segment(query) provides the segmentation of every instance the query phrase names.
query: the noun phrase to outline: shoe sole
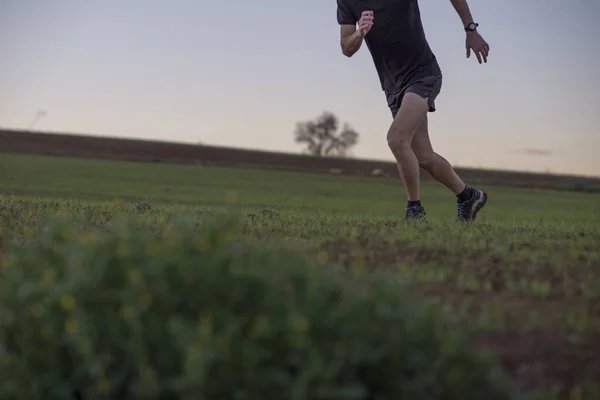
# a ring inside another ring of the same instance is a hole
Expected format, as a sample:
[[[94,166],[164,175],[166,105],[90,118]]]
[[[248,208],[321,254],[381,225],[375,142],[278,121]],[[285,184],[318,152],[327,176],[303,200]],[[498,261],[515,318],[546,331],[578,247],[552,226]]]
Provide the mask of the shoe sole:
[[[488,196],[486,192],[480,191],[481,194],[482,192],[482,198],[479,199],[473,204],[469,220],[471,221],[475,221],[478,212],[486,205],[488,200]]]

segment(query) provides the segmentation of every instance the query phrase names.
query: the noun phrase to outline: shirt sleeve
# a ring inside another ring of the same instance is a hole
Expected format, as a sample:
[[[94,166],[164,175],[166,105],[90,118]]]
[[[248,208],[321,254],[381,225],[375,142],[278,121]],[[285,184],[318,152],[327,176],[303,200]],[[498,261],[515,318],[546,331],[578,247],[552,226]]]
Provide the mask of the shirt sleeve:
[[[339,25],[356,25],[357,21],[355,17],[351,11],[345,3],[344,0],[337,0],[337,20]]]

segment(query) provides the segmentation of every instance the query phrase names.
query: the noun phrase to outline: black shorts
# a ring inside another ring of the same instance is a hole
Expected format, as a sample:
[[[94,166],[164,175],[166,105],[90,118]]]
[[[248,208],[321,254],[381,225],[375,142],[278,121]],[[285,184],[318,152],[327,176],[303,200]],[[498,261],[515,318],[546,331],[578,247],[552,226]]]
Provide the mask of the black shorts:
[[[394,93],[387,94],[387,102],[394,119],[399,110],[405,93],[411,92],[428,99],[429,108],[429,112],[436,112],[435,101],[441,90],[442,84],[442,74],[437,75],[433,75],[414,81],[400,90]]]

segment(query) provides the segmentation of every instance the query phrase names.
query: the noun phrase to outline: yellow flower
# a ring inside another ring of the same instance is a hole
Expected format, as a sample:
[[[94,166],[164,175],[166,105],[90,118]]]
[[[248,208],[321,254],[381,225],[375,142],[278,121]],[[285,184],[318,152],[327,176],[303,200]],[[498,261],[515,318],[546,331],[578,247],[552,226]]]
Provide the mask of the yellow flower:
[[[309,323],[307,319],[301,316],[297,316],[295,320],[295,326],[297,330],[301,332],[305,332],[308,331],[309,327]]]
[[[36,304],[30,308],[30,311],[32,315],[38,318],[42,316],[44,313],[44,307],[40,304]]]
[[[231,190],[226,193],[226,202],[229,203],[233,203],[238,201],[239,199],[239,193],[236,191]]]
[[[262,334],[263,333],[268,330],[269,326],[269,319],[264,316],[260,316],[254,323],[250,331],[250,337],[254,338]]]
[[[359,254],[355,256],[353,262],[353,266],[358,269],[362,269],[365,265],[365,258],[364,254]]]
[[[113,206],[118,209],[122,209],[124,206],[124,200],[120,198],[115,198],[113,201]]]
[[[123,257],[128,254],[128,249],[127,249],[121,241],[120,244],[117,246],[116,253],[119,257]]]
[[[344,345],[341,343],[336,343],[334,347],[334,351],[335,353],[338,357],[342,357],[346,354],[346,350]]]
[[[79,325],[77,320],[73,319],[68,319],[65,324],[65,332],[71,335],[73,335],[79,332]]]
[[[148,244],[146,248],[147,253],[151,256],[154,256],[158,254],[160,250],[160,244],[155,242],[152,242]]]
[[[77,307],[77,302],[75,298],[71,295],[62,295],[60,299],[60,305],[63,309],[68,311],[72,310]]]
[[[329,259],[329,257],[328,252],[324,251],[323,251],[318,254],[317,258],[320,263],[327,263]]]
[[[206,313],[202,313],[199,320],[198,325],[198,329],[200,333],[205,334],[210,334],[212,331],[213,326],[210,314]]]
[[[14,360],[14,357],[8,354],[4,354],[2,358],[0,360],[1,361],[3,366],[8,367],[9,367],[13,364]]]
[[[569,400],[581,400],[582,398],[583,392],[582,388],[578,387],[571,389],[569,395]]]
[[[124,320],[130,320],[133,316],[133,311],[132,307],[125,305],[124,305],[120,308],[119,313],[120,317]]]
[[[128,269],[127,274],[129,279],[131,283],[136,284],[140,282],[142,278],[142,274],[140,269],[136,267],[132,267]]]
[[[232,275],[233,274],[238,275],[242,273],[243,273],[244,268],[241,262],[234,262],[234,263],[231,268]]]
[[[168,237],[166,242],[170,248],[176,248],[181,246],[183,240],[182,240],[181,236],[176,233],[174,234],[170,234]]]
[[[198,344],[194,344],[188,348],[189,354],[191,358],[196,360],[202,358],[202,357],[204,353],[204,349],[202,345]]]
[[[42,288],[46,288],[52,285],[56,280],[58,274],[56,270],[54,269],[46,269],[44,271],[41,283]]]
[[[203,239],[198,240],[196,244],[196,248],[200,251],[202,252],[206,252],[210,250],[211,246],[209,242],[206,238],[201,238]]]
[[[102,394],[107,394],[109,393],[111,389],[111,385],[109,381],[105,378],[101,379],[96,382],[96,390]]]
[[[226,336],[219,336],[217,339],[217,345],[220,350],[223,351],[224,355],[227,358],[229,354],[230,346],[230,341],[228,337]]]
[[[139,302],[141,306],[147,307],[151,305],[152,303],[152,298],[150,294],[146,292],[139,294]]]
[[[22,334],[22,336],[28,340],[32,335],[34,331],[34,330],[30,325],[26,325],[23,329]]]
[[[87,245],[91,244],[93,240],[93,235],[89,232],[82,232],[80,235],[79,239],[82,244]]]

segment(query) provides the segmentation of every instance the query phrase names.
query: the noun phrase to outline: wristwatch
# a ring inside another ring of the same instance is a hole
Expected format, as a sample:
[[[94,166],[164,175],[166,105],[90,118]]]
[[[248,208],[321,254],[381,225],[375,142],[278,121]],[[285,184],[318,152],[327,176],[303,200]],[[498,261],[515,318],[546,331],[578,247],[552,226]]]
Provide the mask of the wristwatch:
[[[473,22],[471,22],[464,27],[465,31],[468,32],[475,31],[479,25],[480,24]]]

